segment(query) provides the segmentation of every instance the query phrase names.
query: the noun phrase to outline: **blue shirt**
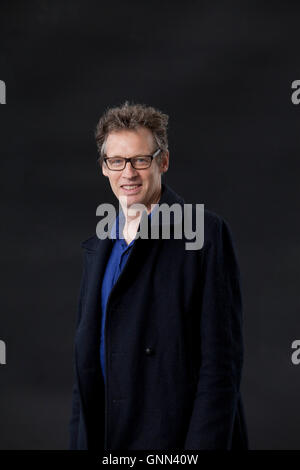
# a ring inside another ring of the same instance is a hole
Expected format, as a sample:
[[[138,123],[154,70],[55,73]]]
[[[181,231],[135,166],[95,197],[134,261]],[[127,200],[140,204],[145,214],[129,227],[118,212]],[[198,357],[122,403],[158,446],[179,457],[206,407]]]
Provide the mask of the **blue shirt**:
[[[101,291],[101,297],[102,319],[101,325],[100,348],[100,358],[102,373],[105,382],[106,373],[105,366],[105,338],[104,334],[105,330],[106,312],[106,307],[109,295],[121,272],[125,265],[131,251],[133,244],[137,240],[133,239],[128,246],[124,238],[120,238],[119,234],[123,231],[125,219],[124,214],[121,210],[120,215],[117,216],[111,231],[111,238],[113,241],[113,246],[106,268],[103,279]],[[153,209],[147,217],[152,217]]]

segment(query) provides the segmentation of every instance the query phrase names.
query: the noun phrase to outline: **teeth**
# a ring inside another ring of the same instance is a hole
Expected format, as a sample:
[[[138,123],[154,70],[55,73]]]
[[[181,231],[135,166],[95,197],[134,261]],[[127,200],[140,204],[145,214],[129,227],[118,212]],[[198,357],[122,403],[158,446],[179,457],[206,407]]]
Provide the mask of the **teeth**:
[[[138,187],[140,185],[124,185],[123,188],[128,189],[134,189]]]

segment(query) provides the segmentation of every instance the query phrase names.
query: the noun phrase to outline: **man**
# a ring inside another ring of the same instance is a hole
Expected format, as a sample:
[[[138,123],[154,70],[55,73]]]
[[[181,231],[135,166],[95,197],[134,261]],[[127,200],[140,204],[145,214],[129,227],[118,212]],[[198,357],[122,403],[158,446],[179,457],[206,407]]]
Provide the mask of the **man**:
[[[129,213],[134,204],[143,204],[146,208],[146,219],[151,223],[153,212],[162,205],[184,204],[184,200],[160,179],[169,166],[167,134],[168,116],[151,107],[126,102],[122,106],[110,109],[101,117],[96,130],[96,139],[100,155],[99,162],[104,176],[108,178],[112,191],[121,204],[121,209],[108,238],[99,239],[97,234],[82,242],[84,262],[80,292],[74,351],[74,366],[75,374],[70,425],[70,449],[114,450],[119,449],[248,449],[248,440],[240,388],[243,359],[242,306],[238,266],[229,227],[221,217],[209,211],[204,210],[204,244],[201,250],[186,250],[184,237],[179,239],[171,235],[169,240],[161,236],[155,239],[138,237],[139,230],[145,220],[145,213]],[[172,218],[169,225],[174,229],[175,223]]]

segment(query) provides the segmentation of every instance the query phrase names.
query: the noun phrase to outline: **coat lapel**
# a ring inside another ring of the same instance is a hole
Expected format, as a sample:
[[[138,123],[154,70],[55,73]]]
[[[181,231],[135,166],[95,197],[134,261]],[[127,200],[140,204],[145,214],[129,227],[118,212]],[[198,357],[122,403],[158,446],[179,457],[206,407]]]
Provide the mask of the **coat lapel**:
[[[82,247],[86,250],[87,276],[87,282],[88,280],[86,295],[86,308],[84,322],[87,327],[96,328],[98,324],[100,328],[101,300],[101,286],[106,266],[112,247],[112,240],[108,238],[103,240],[98,239],[98,243],[96,245],[94,250],[89,249],[89,246],[83,242]]]
[[[87,284],[82,306],[82,317],[76,337],[77,353],[77,357],[80,370],[93,368],[97,370],[100,365],[100,348],[101,310],[101,289],[102,281],[107,261],[111,251],[112,245],[112,240],[108,239],[100,240],[96,235],[81,243],[81,245],[85,251],[85,258],[86,280]]]

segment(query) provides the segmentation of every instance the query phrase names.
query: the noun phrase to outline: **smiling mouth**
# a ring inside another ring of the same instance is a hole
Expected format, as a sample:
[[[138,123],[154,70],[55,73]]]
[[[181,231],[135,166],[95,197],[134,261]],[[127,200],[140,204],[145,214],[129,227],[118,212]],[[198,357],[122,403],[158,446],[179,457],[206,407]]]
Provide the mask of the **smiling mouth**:
[[[122,185],[121,188],[128,190],[132,190],[137,188],[141,186],[141,184],[131,184],[127,185]]]

